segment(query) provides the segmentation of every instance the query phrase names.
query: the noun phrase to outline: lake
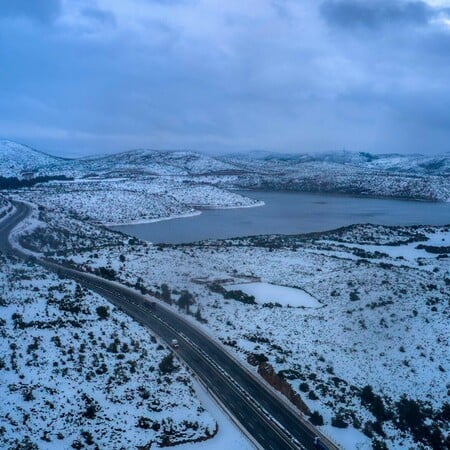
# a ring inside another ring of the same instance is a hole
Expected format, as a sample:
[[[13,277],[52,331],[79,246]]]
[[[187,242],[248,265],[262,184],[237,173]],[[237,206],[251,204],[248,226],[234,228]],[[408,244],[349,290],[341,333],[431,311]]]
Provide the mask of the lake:
[[[380,199],[322,194],[256,191],[238,191],[239,193],[265,202],[265,206],[250,208],[205,210],[201,215],[185,218],[142,224],[117,226],[112,228],[141,239],[156,243],[188,243],[200,240],[264,234],[290,234],[323,231],[358,223],[368,223],[388,225],[443,225],[450,224],[450,203],[439,203],[402,200]]]

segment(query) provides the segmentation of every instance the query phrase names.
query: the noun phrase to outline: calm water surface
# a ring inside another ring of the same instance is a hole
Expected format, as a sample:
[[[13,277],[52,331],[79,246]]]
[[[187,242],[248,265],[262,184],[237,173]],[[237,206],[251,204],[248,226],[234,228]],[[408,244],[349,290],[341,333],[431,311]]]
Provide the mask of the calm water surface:
[[[266,205],[261,207],[219,210],[205,210],[201,215],[146,224],[120,226],[112,228],[154,243],[187,243],[212,238],[225,238],[263,234],[290,234],[329,230],[357,223],[369,223],[389,225],[443,225],[450,224],[450,203],[434,203],[399,200],[373,199],[358,197],[295,193],[255,191],[238,191],[243,195],[264,201]]]

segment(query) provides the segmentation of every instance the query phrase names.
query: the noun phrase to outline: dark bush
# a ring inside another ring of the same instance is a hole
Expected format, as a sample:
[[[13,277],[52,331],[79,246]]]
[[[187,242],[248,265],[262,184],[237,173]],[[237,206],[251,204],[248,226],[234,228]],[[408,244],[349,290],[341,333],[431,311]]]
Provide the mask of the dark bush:
[[[305,393],[309,391],[309,387],[308,383],[304,382],[300,383],[299,387],[300,391],[305,392]]]
[[[396,404],[398,416],[398,422],[399,428],[403,430],[410,429],[411,431],[420,429],[423,425],[424,419],[425,421],[425,416],[422,410],[421,404],[415,400],[409,399],[405,396],[402,396],[400,400]]]
[[[174,357],[173,353],[170,353],[166,356],[165,356],[159,364],[159,370],[161,374],[168,374],[173,372],[176,368],[174,364]]]
[[[172,304],[171,292],[167,284],[162,284],[161,287],[161,299],[165,302],[169,304]]]
[[[189,315],[190,310],[190,306],[194,304],[195,302],[194,296],[188,291],[187,290],[183,290],[178,300],[178,305],[180,309],[184,309]]]
[[[332,418],[331,422],[332,426],[338,428],[347,428],[349,424],[346,421],[342,414],[338,413]]]
[[[100,267],[97,269],[97,273],[102,277],[109,280],[114,280],[116,276],[116,273],[114,269],[105,267]]]
[[[105,306],[100,306],[96,308],[96,311],[101,321],[102,320],[107,320],[109,317],[109,307]]]
[[[320,426],[324,424],[324,421],[322,416],[319,412],[315,411],[314,411],[309,418],[309,420],[312,424],[316,426]]]
[[[85,394],[83,394],[82,399],[84,400],[85,404],[85,409],[83,413],[82,412],[83,417],[84,417],[90,420],[94,419],[96,417],[97,413],[101,408],[100,407],[96,401]]]
[[[149,418],[141,416],[138,420],[137,428],[138,427],[144,429],[150,429],[152,424],[152,422]]]
[[[227,291],[226,290],[224,287],[219,284],[215,283],[210,285],[209,284],[209,288],[211,292],[219,293],[223,295],[225,295]]]
[[[245,304],[256,304],[256,302],[255,297],[247,294],[240,290],[231,290],[225,292],[224,297],[226,299],[233,299],[237,301],[241,302]]]
[[[258,364],[260,364],[268,361],[268,359],[266,355],[262,353],[258,353],[260,354],[252,354],[251,356],[254,361]]]
[[[372,388],[370,385],[366,385],[360,392],[360,396],[362,404],[367,407],[372,414],[380,421],[384,421],[390,418],[391,414],[386,410],[383,400],[380,396],[374,393]]]
[[[88,405],[86,408],[85,413],[84,411],[83,416],[89,419],[94,419],[96,416],[96,409],[94,405]]]

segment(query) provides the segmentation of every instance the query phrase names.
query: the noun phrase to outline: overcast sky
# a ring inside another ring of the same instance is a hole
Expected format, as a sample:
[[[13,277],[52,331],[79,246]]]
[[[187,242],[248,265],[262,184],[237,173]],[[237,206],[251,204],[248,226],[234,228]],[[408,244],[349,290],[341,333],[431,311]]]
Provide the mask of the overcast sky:
[[[405,1],[398,0],[0,0],[0,137],[16,140],[56,154],[71,156],[139,148],[186,148],[215,152],[261,149],[295,152],[312,152],[346,148],[354,151],[436,153],[450,151],[450,0]]]

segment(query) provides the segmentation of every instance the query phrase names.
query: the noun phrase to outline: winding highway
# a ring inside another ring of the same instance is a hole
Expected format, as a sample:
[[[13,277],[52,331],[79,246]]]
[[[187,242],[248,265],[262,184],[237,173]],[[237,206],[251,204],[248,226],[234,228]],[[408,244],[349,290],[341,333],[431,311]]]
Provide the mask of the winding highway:
[[[252,439],[255,445],[262,449],[273,450],[305,449],[312,450],[319,448],[333,450],[339,448],[323,435],[292,406],[283,399],[264,382],[246,368],[217,342],[193,324],[163,304],[120,284],[43,259],[32,257],[10,243],[9,236],[12,230],[30,214],[30,207],[23,203],[15,202],[15,211],[0,222],[0,251],[25,259],[30,259],[44,267],[57,273],[61,276],[73,279],[85,287],[101,295],[134,319],[150,329],[169,344],[175,338],[179,343],[179,347],[174,349],[177,354],[191,369],[208,390],[234,418]],[[316,438],[320,438],[320,446],[314,443]]]

